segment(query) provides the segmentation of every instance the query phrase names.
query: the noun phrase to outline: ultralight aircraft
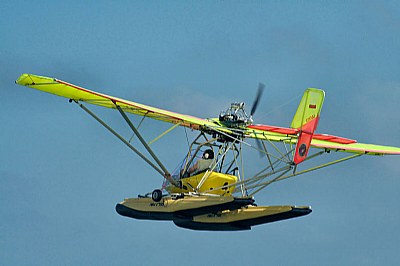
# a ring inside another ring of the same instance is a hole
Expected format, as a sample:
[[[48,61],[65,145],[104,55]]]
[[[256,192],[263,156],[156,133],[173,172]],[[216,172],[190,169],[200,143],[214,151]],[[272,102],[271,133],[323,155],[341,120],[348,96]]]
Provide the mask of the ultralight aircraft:
[[[244,103],[232,103],[228,109],[220,113],[217,118],[204,119],[177,113],[114,97],[82,88],[58,79],[23,73],[15,82],[18,84],[67,98],[70,103],[75,103],[119,139],[163,177],[162,187],[135,198],[127,198],[116,205],[116,210],[120,215],[138,219],[172,221],[179,227],[196,230],[226,231],[247,230],[256,225],[307,215],[313,210],[308,206],[259,206],[255,203],[254,195],[273,183],[339,163],[365,155],[400,155],[400,148],[370,144],[359,143],[355,140],[332,135],[315,133],[318,124],[325,95],[324,90],[313,88],[306,89],[289,128],[258,124],[254,124],[253,117],[258,105],[264,86],[260,82],[254,102],[249,114],[246,112]],[[170,173],[150,146],[178,126],[198,131],[198,135],[194,138],[184,159],[174,171]],[[119,112],[148,154],[139,151],[130,141],[119,134],[83,103],[91,104],[114,109]],[[151,141],[146,141],[138,129],[140,124],[147,118],[173,124],[170,128]],[[244,170],[243,152],[245,148],[253,149],[265,156],[265,162],[257,173],[249,176]],[[128,113],[143,117],[139,126],[135,126],[128,116]],[[329,157],[332,153],[344,155],[322,163],[319,158]],[[298,166],[306,161],[308,166],[314,162],[312,166],[299,170]],[[247,141],[254,138],[255,146]]]

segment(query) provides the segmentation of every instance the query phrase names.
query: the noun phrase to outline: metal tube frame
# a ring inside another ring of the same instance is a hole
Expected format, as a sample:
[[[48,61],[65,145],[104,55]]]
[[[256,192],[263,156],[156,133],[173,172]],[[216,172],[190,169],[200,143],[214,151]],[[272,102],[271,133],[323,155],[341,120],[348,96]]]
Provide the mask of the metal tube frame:
[[[214,190],[236,186],[241,191],[242,197],[248,189],[257,189],[248,195],[253,196],[257,193],[271,184],[280,181],[296,176],[349,160],[365,154],[358,154],[352,155],[323,164],[301,171],[286,175],[294,166],[289,156],[293,149],[291,144],[289,152],[286,146],[284,146],[286,153],[282,153],[278,147],[267,138],[266,139],[280,155],[280,157],[269,153],[263,141],[262,141],[264,152],[268,156],[269,166],[259,172],[251,178],[244,179],[243,158],[240,157],[241,168],[239,171],[239,181],[233,184],[222,186],[218,188],[214,188]],[[169,172],[164,166],[141,135],[137,129],[132,123],[120,106],[115,103],[116,108],[120,113],[148,152],[156,163],[155,164],[141,152],[134,147],[124,138],[85,106],[77,100],[69,100],[75,102],[82,109],[86,112],[126,145],[142,159],[147,163],[155,170],[174,185],[178,186],[177,182],[173,180]],[[224,159],[229,150],[238,152],[241,157],[242,151],[242,144],[255,148],[242,140],[231,136],[224,132],[217,130],[217,133],[228,136],[233,140],[231,145],[222,146],[218,149],[223,149],[222,156],[219,161],[215,163],[214,168]],[[197,138],[192,143],[189,150],[188,159],[191,155],[190,152],[192,145],[198,145],[196,152],[203,146],[216,146],[212,143],[218,139],[214,138],[209,141],[202,131]],[[307,157],[307,161],[319,156],[327,152],[327,149]],[[181,124],[176,124],[151,142],[154,142]],[[197,188],[198,190],[210,174],[206,172]],[[281,174],[268,181],[262,182],[260,181],[279,173]],[[198,143],[197,141],[202,136],[205,138],[206,142]],[[233,163],[238,164],[237,155],[234,155]],[[283,163],[287,165],[278,169],[274,168]],[[235,142],[240,143],[240,150],[237,149]],[[190,164],[193,158],[187,162],[185,168]],[[272,156],[276,161],[271,161]],[[269,168],[273,171],[266,172]],[[253,183],[260,182],[257,184]]]
[[[165,172],[164,172],[152,162],[144,155],[134,147],[126,140],[119,134],[108,125],[91,111],[85,106],[77,101],[75,99],[74,102],[97,121],[119,139],[133,151],[141,158],[147,163],[155,170],[164,177],[165,177]]]
[[[133,124],[119,105],[117,105],[114,101],[115,106],[134,133],[138,138],[142,144],[143,146],[162,170],[164,173],[164,177],[170,181],[174,186],[179,187],[179,184],[172,178],[170,173],[158,158],[155,154],[151,148],[144,139],[140,133]]]

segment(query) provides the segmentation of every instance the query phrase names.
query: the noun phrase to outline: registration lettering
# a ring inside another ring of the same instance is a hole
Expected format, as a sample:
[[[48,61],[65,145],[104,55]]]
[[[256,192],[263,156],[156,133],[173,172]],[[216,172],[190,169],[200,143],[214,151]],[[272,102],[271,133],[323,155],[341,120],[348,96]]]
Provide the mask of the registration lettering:
[[[164,205],[165,207],[164,202],[154,202],[149,204],[151,205],[149,206],[154,207],[164,207]]]
[[[306,121],[307,123],[316,118],[315,114],[312,115],[306,119]]]

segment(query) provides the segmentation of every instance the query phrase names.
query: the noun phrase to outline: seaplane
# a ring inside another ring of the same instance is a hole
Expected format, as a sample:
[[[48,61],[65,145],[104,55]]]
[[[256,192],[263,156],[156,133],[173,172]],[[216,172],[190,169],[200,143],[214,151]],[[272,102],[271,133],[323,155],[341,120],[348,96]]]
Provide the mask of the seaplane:
[[[258,193],[274,183],[363,156],[400,155],[400,148],[380,145],[360,143],[355,140],[328,134],[320,134],[316,132],[325,96],[324,90],[313,88],[306,89],[289,128],[254,123],[253,118],[265,86],[260,82],[252,108],[247,113],[243,102],[232,103],[229,107],[214,118],[205,119],[161,109],[89,90],[58,79],[30,74],[23,74],[16,80],[17,84],[66,98],[71,103],[75,104],[98,122],[149,165],[162,177],[159,188],[134,198],[126,198],[116,205],[116,212],[123,216],[137,219],[169,221],[180,227],[194,230],[227,231],[250,230],[253,226],[307,215],[312,212],[311,207],[291,205],[277,206],[259,206],[253,197]],[[197,132],[188,148],[183,159],[173,171],[168,170],[154,151],[152,147],[156,141],[178,127],[182,127]],[[89,108],[90,104],[112,109],[119,113],[130,129],[138,144],[134,146],[130,140],[124,137],[103,120]],[[152,141],[147,141],[139,130],[141,123],[146,119],[153,119],[172,125]],[[248,148],[263,155],[263,162],[254,174],[244,170],[246,163],[242,153]],[[134,125],[131,119],[132,115],[141,117],[140,125]]]

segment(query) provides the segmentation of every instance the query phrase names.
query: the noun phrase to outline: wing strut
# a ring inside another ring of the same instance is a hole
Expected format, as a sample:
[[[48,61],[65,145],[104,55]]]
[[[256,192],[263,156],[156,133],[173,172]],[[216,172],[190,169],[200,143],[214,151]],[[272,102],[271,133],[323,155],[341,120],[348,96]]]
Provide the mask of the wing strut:
[[[72,100],[80,107],[108,130],[125,144],[140,157],[164,177],[165,177],[165,173],[138,150],[134,147],[120,135],[103,121],[87,108],[87,107],[75,100]]]
[[[136,136],[138,137],[140,141],[148,152],[164,173],[164,177],[169,181],[176,186],[178,186],[178,185],[175,180],[171,177],[171,175],[155,154],[151,148],[147,143],[133,124],[119,105],[118,105],[114,102],[115,105],[117,109],[123,117]]]
[[[173,130],[177,127],[182,125],[183,122],[178,122],[180,123],[175,124],[164,132],[154,139],[147,144],[151,145],[158,140]]]
[[[314,167],[295,173],[289,174],[291,175],[281,175],[276,178],[273,179],[259,184],[248,187],[246,188],[249,189],[255,188],[261,186],[263,187],[259,189],[258,189],[254,192],[250,194],[250,196],[254,196],[254,194],[258,192],[262,189],[275,182],[281,181],[286,179],[313,171],[332,165],[346,161],[363,155],[364,154],[356,154],[343,158],[324,164]],[[321,153],[317,153],[316,155],[320,154]],[[287,173],[290,169],[289,170],[284,173]]]

